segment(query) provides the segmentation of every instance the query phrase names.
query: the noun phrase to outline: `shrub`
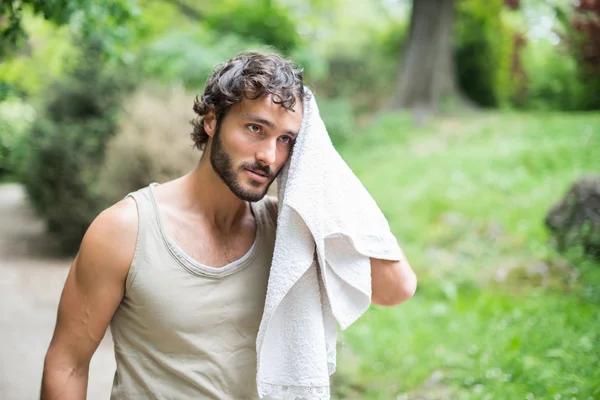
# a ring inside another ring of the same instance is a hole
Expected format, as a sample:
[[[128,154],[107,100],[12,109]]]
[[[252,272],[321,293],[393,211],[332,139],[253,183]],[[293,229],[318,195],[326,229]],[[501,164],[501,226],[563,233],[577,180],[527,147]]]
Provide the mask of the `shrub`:
[[[17,176],[23,163],[22,161],[27,129],[33,119],[34,111],[30,105],[16,99],[11,100],[0,103],[0,177],[7,175]]]
[[[275,48],[284,54],[288,54],[301,45],[301,39],[297,29],[295,20],[291,16],[290,12],[273,0],[255,0],[242,2],[222,2],[214,12],[208,14],[205,18],[208,27],[219,33],[235,34],[246,40],[258,42]]]
[[[164,35],[151,42],[138,57],[137,63],[142,74],[168,84],[177,84],[181,83],[188,88],[198,88],[203,86],[216,64],[232,57],[241,51],[250,49],[263,50],[267,48],[234,35],[218,35],[214,32],[206,29],[201,26],[197,26],[192,30],[175,30]]]
[[[573,50],[579,63],[579,73],[580,77],[585,84],[585,90],[582,102],[582,107],[586,109],[600,109],[600,1],[596,0],[581,0],[583,1],[573,2],[574,12],[572,23],[574,33],[572,43]]]
[[[351,104],[346,98],[336,98],[330,99],[324,98],[318,100],[319,112],[323,120],[329,135],[334,145],[341,145],[347,142],[355,132],[355,121]]]
[[[113,203],[121,199],[130,192],[154,182],[163,182],[183,175],[193,168],[200,158],[201,153],[192,149],[193,142],[190,137],[191,127],[189,122],[194,116],[192,109],[194,96],[180,88],[164,89],[146,87],[127,100],[124,113],[120,121],[117,135],[111,139],[108,145],[104,164],[100,170],[99,189],[107,203]]]
[[[317,39],[306,51],[311,53],[315,62],[310,63],[301,58],[302,65],[307,66],[307,77],[310,85],[318,90],[319,99],[330,98],[339,103],[336,99],[347,98],[356,114],[368,114],[381,108],[389,108],[389,101],[395,91],[395,85],[400,65],[400,57],[407,42],[410,21],[400,16],[396,4],[388,4],[375,7],[364,2],[331,15],[327,20],[331,23],[325,28],[319,28],[314,35]]]
[[[523,65],[527,75],[527,98],[524,106],[529,109],[550,110],[576,110],[580,108],[583,89],[577,75],[577,61],[566,49],[558,45],[554,45],[546,40],[540,40],[526,46],[523,52]]]
[[[502,20],[502,10],[504,6],[504,2],[500,0],[462,0],[457,3],[456,34],[457,41],[456,50],[456,64],[458,81],[462,90],[470,99],[483,106],[496,107],[505,103],[510,93],[510,77],[513,46],[511,33]]]
[[[45,219],[49,231],[57,236],[63,251],[68,254],[76,251],[86,229],[104,205],[95,185],[103,159],[106,143],[116,132],[117,115],[123,94],[130,86],[125,74],[107,69],[101,61],[101,49],[94,45],[87,45],[75,67],[64,78],[50,86],[45,96],[43,109],[37,115],[28,134],[28,148],[27,167],[24,173],[23,180],[34,209]]]

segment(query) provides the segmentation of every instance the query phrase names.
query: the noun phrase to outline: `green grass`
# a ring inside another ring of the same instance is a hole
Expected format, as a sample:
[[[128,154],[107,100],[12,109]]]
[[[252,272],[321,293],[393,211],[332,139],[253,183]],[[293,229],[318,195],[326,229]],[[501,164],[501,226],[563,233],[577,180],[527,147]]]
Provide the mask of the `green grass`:
[[[407,303],[391,309],[375,307],[343,333],[334,383],[337,398],[378,399],[414,398],[501,399],[600,399],[600,266],[574,252],[563,257],[550,248],[543,220],[552,203],[560,199],[574,180],[585,174],[600,173],[600,114],[556,114],[484,113],[454,117],[443,117],[416,129],[405,115],[388,115],[380,118],[341,146],[339,151],[380,205],[420,279],[417,295]]]

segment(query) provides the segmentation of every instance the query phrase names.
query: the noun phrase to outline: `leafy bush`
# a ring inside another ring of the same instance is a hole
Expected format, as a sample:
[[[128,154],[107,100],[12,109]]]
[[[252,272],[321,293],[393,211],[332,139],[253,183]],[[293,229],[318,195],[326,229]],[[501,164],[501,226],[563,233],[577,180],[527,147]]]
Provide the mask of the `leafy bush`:
[[[182,88],[164,89],[146,87],[138,92],[126,102],[124,115],[120,121],[117,135],[110,139],[107,147],[105,161],[99,174],[99,190],[107,203],[113,203],[121,199],[129,193],[153,182],[162,182],[179,177],[190,171],[198,161],[201,153],[192,149],[191,128],[189,122],[194,116],[192,109],[194,95],[185,92]]]
[[[461,88],[468,97],[482,106],[495,107],[503,104],[508,98],[510,91],[510,72],[512,53],[512,36],[502,20],[502,10],[505,2],[501,0],[462,0],[457,3],[456,32],[457,41],[456,58],[457,77]]]
[[[351,104],[346,98],[339,98],[329,99],[325,98],[323,99],[319,99],[319,112],[326,126],[329,135],[335,146],[340,145],[347,142],[355,132],[355,121]]]
[[[557,20],[552,33],[560,40],[553,43],[546,39],[541,39],[526,45],[523,54],[523,64],[527,77],[527,87],[525,101],[518,104],[530,109],[555,110],[564,110],[568,111],[596,109],[600,108],[600,70],[598,61],[600,52],[600,42],[598,34],[600,30],[600,23],[597,17],[600,9],[600,1],[582,1],[567,5],[557,5],[549,6]]]
[[[138,58],[137,63],[140,72],[145,76],[168,85],[182,85],[186,88],[196,90],[204,85],[215,65],[228,59],[245,50],[268,51],[278,51],[272,47],[247,38],[231,34],[220,35],[198,24],[193,29],[183,30],[175,30],[159,37],[146,46]],[[324,56],[302,46],[297,48],[287,56],[304,69],[306,81],[311,87],[313,82],[324,81],[329,78],[327,61]]]
[[[286,55],[301,45],[301,39],[296,28],[296,23],[288,11],[273,0],[254,0],[242,2],[222,2],[217,10],[206,16],[206,22],[209,28],[220,33],[235,34],[244,39],[261,43],[273,47]]]
[[[30,105],[15,99],[11,99],[10,101],[0,102],[0,178],[4,175],[17,175],[22,164],[22,160],[26,139],[26,132],[34,117],[34,110]]]
[[[574,12],[572,23],[574,32],[572,42],[573,51],[579,63],[579,73],[580,77],[585,83],[584,95],[582,101],[582,108],[587,109],[600,109],[600,1],[594,0],[573,2]]]
[[[169,84],[182,84],[188,88],[197,88],[203,86],[215,65],[235,55],[242,50],[261,49],[260,45],[254,44],[235,35],[218,35],[213,32],[199,26],[190,31],[176,30],[158,38],[149,45],[139,57],[138,62],[141,71],[145,75]]]
[[[328,66],[328,73],[314,79],[314,86],[318,87],[324,96],[332,99],[347,98],[355,112],[362,114],[387,106],[387,102],[394,91],[395,87],[393,83],[397,76],[399,64],[399,56],[407,38],[407,23],[388,22],[388,24],[369,34],[369,39],[362,42],[353,42],[349,48],[341,47],[330,51],[323,56]]]
[[[140,13],[136,0],[105,0],[100,2],[72,0],[55,0],[51,1],[29,0],[0,2],[0,14],[3,18],[0,27],[0,58],[5,58],[17,48],[27,36],[26,31],[26,17],[30,15],[42,17],[56,25],[68,25],[71,32],[89,42],[100,41],[103,45],[98,49],[108,56],[112,58],[123,55],[134,36],[135,29],[127,29],[135,24]]]
[[[57,27],[46,21],[31,17],[26,17],[23,21],[29,36],[29,42],[21,50],[2,60],[0,64],[0,99],[12,96],[36,96],[44,89],[48,82],[56,80],[63,72],[70,57],[74,56],[73,42],[67,27]]]
[[[76,251],[86,229],[102,207],[102,200],[95,184],[104,156],[106,143],[116,133],[118,113],[124,91],[130,87],[125,74],[106,69],[101,61],[102,53],[97,46],[89,45],[82,54],[74,69],[63,79],[50,86],[45,97],[44,106],[35,119],[28,136],[28,147],[27,168],[24,172],[23,180],[34,209],[45,219],[49,231],[57,235],[63,251],[70,253]]]
[[[581,108],[583,93],[583,86],[578,77],[578,67],[576,59],[563,47],[552,44],[545,40],[540,40],[535,43],[527,45],[522,53],[523,66],[527,75],[527,98],[524,106],[529,109],[550,110],[576,110]]]

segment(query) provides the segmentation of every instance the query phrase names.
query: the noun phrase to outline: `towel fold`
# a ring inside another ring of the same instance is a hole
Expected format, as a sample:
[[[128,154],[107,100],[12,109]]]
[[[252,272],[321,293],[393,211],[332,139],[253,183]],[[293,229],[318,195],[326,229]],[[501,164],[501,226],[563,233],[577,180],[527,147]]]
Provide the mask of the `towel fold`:
[[[278,177],[278,219],[275,246],[269,279],[264,312],[257,338],[257,387],[260,398],[317,400],[330,398],[329,377],[335,372],[337,328],[345,329],[358,319],[369,307],[371,300],[370,257],[391,260],[401,260],[402,253],[386,219],[374,200],[334,148],[319,113],[314,95],[307,89],[301,127],[291,156]]]

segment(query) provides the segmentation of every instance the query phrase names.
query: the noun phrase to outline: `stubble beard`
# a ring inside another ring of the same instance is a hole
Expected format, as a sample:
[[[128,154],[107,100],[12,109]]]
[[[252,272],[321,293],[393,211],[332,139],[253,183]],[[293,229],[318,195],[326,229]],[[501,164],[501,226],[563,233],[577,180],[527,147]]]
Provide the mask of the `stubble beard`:
[[[271,177],[271,173],[268,167],[264,167],[257,164],[252,165],[242,164],[237,170],[252,169],[264,172],[272,179],[266,183],[263,190],[254,191],[245,189],[242,185],[234,167],[232,159],[227,151],[223,147],[220,138],[220,124],[217,124],[211,147],[210,156],[210,161],[213,169],[230,190],[240,199],[244,201],[257,202],[264,198],[270,186],[274,181],[276,177]],[[250,184],[258,189],[264,184],[250,180]]]

